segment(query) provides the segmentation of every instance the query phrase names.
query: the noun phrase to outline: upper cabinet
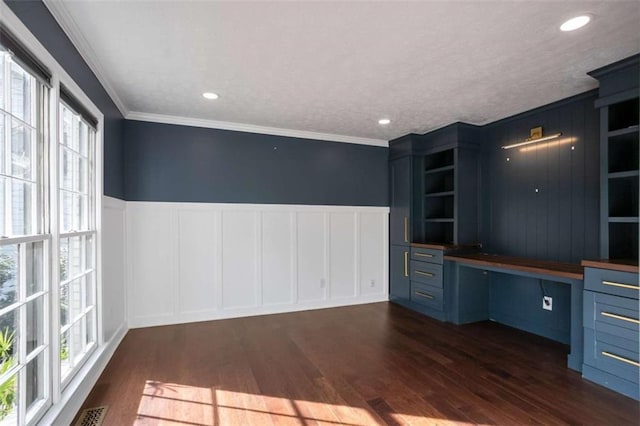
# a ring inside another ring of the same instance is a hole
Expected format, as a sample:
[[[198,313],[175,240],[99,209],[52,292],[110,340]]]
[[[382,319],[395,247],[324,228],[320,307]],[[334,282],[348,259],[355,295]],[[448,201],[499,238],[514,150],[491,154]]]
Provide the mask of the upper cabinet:
[[[457,123],[423,135],[409,134],[390,142],[390,239],[392,245],[407,245],[412,242],[442,244],[478,244],[479,140],[478,127],[462,123]]]
[[[411,217],[412,195],[413,188],[412,183],[412,159],[411,155],[412,151],[413,140],[419,137],[419,135],[410,134],[389,142],[389,186],[390,220],[389,228],[390,232],[390,244],[395,245],[408,246],[412,240],[412,224]]]
[[[588,73],[600,81],[599,98],[594,105],[600,109],[600,139],[601,193],[600,202],[601,222],[600,237],[601,257],[615,259],[638,259],[638,229],[639,159],[639,98],[640,54]]]
[[[450,244],[478,244],[478,212],[479,170],[478,158],[479,144],[478,127],[463,123],[456,123],[424,135],[414,148],[414,190],[413,219],[414,242]]]
[[[390,185],[390,241],[392,245],[409,245],[411,241],[411,225],[410,221],[411,201],[411,179],[412,175],[411,162],[411,157],[403,157],[390,161],[389,165]]]

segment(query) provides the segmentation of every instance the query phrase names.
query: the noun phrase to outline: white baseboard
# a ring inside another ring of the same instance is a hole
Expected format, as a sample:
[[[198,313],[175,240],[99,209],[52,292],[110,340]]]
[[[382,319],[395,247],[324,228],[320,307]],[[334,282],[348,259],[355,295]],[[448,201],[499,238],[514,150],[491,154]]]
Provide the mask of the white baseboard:
[[[360,297],[356,299],[349,298],[327,301],[302,303],[294,305],[286,304],[270,306],[264,306],[257,308],[235,309],[207,312],[198,312],[182,314],[178,316],[174,315],[166,315],[143,318],[138,317],[130,326],[130,328],[139,328],[187,323],[216,320],[229,319],[262,315],[267,315],[324,309],[389,301],[388,295],[374,295]]]

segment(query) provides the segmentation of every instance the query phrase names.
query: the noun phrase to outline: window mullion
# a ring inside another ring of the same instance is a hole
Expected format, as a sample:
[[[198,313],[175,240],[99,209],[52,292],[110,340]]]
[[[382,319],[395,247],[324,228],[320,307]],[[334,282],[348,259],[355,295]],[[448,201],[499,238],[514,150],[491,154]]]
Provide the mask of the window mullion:
[[[5,116],[4,139],[4,149],[5,153],[4,162],[4,171],[6,176],[4,179],[4,186],[5,230],[5,234],[10,235],[12,234],[12,208],[11,185],[11,178],[9,177],[11,169],[10,167],[11,163],[11,137],[12,119]],[[4,85],[9,87],[9,84]]]
[[[40,154],[39,143],[41,137],[40,130],[43,126],[42,116],[39,109],[41,92],[40,85],[38,85],[32,95],[32,113],[39,124],[36,130],[31,132],[32,135],[30,143],[31,155],[31,174],[30,178],[36,182],[32,187],[32,201],[31,218],[32,222],[31,229],[32,234],[44,233],[44,229],[41,218],[43,212],[44,212],[40,196],[43,183],[40,172],[39,161]]]
[[[59,247],[60,243],[59,220],[59,157],[58,153],[61,136],[62,128],[59,124],[59,80],[54,76],[53,89],[50,90],[49,103],[49,133],[50,137],[45,151],[49,156],[47,161],[48,191],[49,208],[47,209],[49,230],[52,237],[50,241],[49,262],[50,267],[49,272],[50,309],[48,317],[49,323],[48,331],[50,338],[50,354],[49,358],[50,368],[50,380],[48,384],[51,391],[51,399],[54,404],[60,400],[61,392],[60,327],[60,291],[59,287],[60,277],[60,252]]]
[[[12,114],[13,108],[13,98],[11,95],[12,82],[11,71],[11,59],[5,61],[5,75],[7,84],[5,84],[5,106],[9,114],[8,123],[5,121],[5,157],[4,159],[5,175],[10,176],[11,174],[11,142],[13,122]],[[12,179],[6,176],[5,181],[5,224],[6,222],[5,233],[9,235],[13,234],[12,229],[12,221],[13,199],[11,189]]]
[[[11,189],[11,180],[8,176],[3,179],[4,191],[4,204],[5,234],[11,234],[11,201],[10,191]]]
[[[26,378],[27,374],[26,367],[23,365],[17,375],[18,379],[18,402],[18,414],[19,424],[26,424]]]
[[[27,308],[26,303],[23,303],[26,298],[27,289],[26,271],[27,273],[26,248],[27,244],[23,243],[18,245],[18,299],[21,304],[17,310],[18,316],[18,353],[19,351],[18,361],[21,367],[19,374],[18,399],[18,416],[20,423],[24,422],[26,414],[26,369],[27,347],[27,338],[28,334],[27,327]]]
[[[4,73],[4,81],[5,81],[3,89],[4,107],[7,113],[3,115],[4,125],[4,139],[3,143],[4,155],[4,164],[2,164],[5,173],[7,173],[7,159],[9,156],[9,144],[11,133],[11,124],[12,124],[10,116],[11,105],[10,92],[10,62],[8,54],[3,63],[3,69],[0,71]],[[8,186],[9,178],[3,178],[4,192],[4,200],[2,200],[4,208],[4,227],[6,235],[10,235],[10,216],[8,215],[7,200],[9,197]]]
[[[51,114],[50,103],[53,97],[47,88],[40,84],[39,89],[40,97],[38,101],[40,131],[36,142],[37,156],[34,156],[36,161],[38,201],[40,215],[38,224],[42,234],[49,234],[51,229],[49,220],[50,216],[48,195],[51,190],[49,186],[50,180],[49,173],[50,169],[48,147],[55,139],[51,130]],[[52,241],[49,237],[43,244],[42,257],[42,277],[43,281],[41,290],[45,293],[42,296],[43,310],[42,314],[43,322],[43,342],[44,348],[42,357],[43,367],[43,395],[45,407],[51,404],[52,398],[51,331],[51,321],[52,313],[51,304],[53,300],[50,296],[51,288],[51,251]]]

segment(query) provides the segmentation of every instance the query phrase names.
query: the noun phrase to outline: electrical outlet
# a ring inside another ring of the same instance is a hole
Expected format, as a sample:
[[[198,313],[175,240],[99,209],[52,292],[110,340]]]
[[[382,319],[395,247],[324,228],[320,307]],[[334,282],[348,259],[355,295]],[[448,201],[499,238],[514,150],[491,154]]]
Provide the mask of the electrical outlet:
[[[375,280],[371,279],[370,282],[370,287],[373,288],[375,287]]]
[[[543,304],[542,306],[544,310],[547,310],[552,311],[552,306],[553,300],[551,296],[543,296]]]

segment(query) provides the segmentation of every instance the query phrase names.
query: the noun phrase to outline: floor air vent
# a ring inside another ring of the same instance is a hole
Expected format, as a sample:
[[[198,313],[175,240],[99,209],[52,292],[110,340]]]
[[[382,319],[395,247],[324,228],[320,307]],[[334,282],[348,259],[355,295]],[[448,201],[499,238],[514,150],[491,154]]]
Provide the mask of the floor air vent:
[[[107,406],[98,407],[90,408],[83,410],[75,426],[101,426],[107,411]]]

